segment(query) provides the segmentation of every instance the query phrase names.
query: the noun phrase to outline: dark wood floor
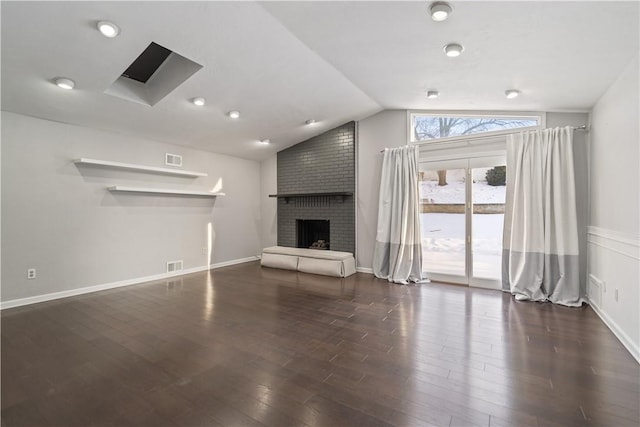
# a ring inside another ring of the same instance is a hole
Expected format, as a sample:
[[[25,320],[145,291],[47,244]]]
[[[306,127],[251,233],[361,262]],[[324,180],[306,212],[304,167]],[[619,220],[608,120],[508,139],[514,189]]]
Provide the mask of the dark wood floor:
[[[1,426],[355,426],[572,426],[639,426],[639,366],[589,307],[573,309],[547,304],[517,302],[504,293],[437,284],[400,287],[361,273],[344,280],[279,270],[263,269],[255,262],[187,276],[177,280],[156,282],[2,311]]]

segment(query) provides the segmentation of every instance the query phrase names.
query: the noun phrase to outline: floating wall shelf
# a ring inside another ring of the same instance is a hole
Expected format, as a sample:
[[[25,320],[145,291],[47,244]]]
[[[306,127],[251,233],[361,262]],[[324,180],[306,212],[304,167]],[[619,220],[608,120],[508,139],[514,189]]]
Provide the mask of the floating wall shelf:
[[[144,172],[187,177],[205,177],[209,175],[207,173],[159,167],[117,162],[84,158],[74,159],[74,164],[90,165],[137,171]]]
[[[127,192],[138,193],[155,194],[178,195],[188,196],[207,197],[212,197],[225,196],[225,193],[215,193],[204,191],[196,191],[182,190],[170,189],[152,188],[140,187],[118,186],[112,186],[106,188],[111,192]]]

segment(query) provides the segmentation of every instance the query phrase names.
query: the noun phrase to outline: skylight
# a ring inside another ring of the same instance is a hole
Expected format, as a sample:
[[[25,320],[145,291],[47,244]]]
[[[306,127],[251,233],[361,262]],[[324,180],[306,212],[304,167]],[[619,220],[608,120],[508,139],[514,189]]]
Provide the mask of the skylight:
[[[153,106],[173,91],[199,70],[203,67],[191,60],[173,51],[152,41],[104,93],[144,105]]]
[[[122,75],[123,76],[138,81],[145,84],[149,79],[169,56],[173,51],[153,42],[136,58]]]

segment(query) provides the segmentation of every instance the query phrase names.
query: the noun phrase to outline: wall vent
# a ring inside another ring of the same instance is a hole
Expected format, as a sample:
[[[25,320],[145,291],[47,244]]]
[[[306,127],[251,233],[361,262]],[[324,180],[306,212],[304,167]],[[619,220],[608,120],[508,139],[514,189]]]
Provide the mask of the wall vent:
[[[165,156],[165,165],[176,166],[182,167],[182,157],[183,156],[174,154],[166,153]]]
[[[600,307],[602,295],[602,292],[605,291],[605,283],[601,280],[592,274],[589,274],[588,288],[587,291],[588,296],[591,303],[598,307]]]
[[[175,272],[183,269],[183,262],[182,260],[179,260],[175,261],[171,261],[167,262],[167,273]]]

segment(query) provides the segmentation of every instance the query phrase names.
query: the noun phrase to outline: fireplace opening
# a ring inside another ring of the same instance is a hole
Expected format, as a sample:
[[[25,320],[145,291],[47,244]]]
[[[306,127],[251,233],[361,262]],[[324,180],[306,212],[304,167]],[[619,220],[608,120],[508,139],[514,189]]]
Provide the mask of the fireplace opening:
[[[301,248],[320,249],[330,249],[329,241],[330,237],[330,220],[308,220],[296,219],[297,247]]]

